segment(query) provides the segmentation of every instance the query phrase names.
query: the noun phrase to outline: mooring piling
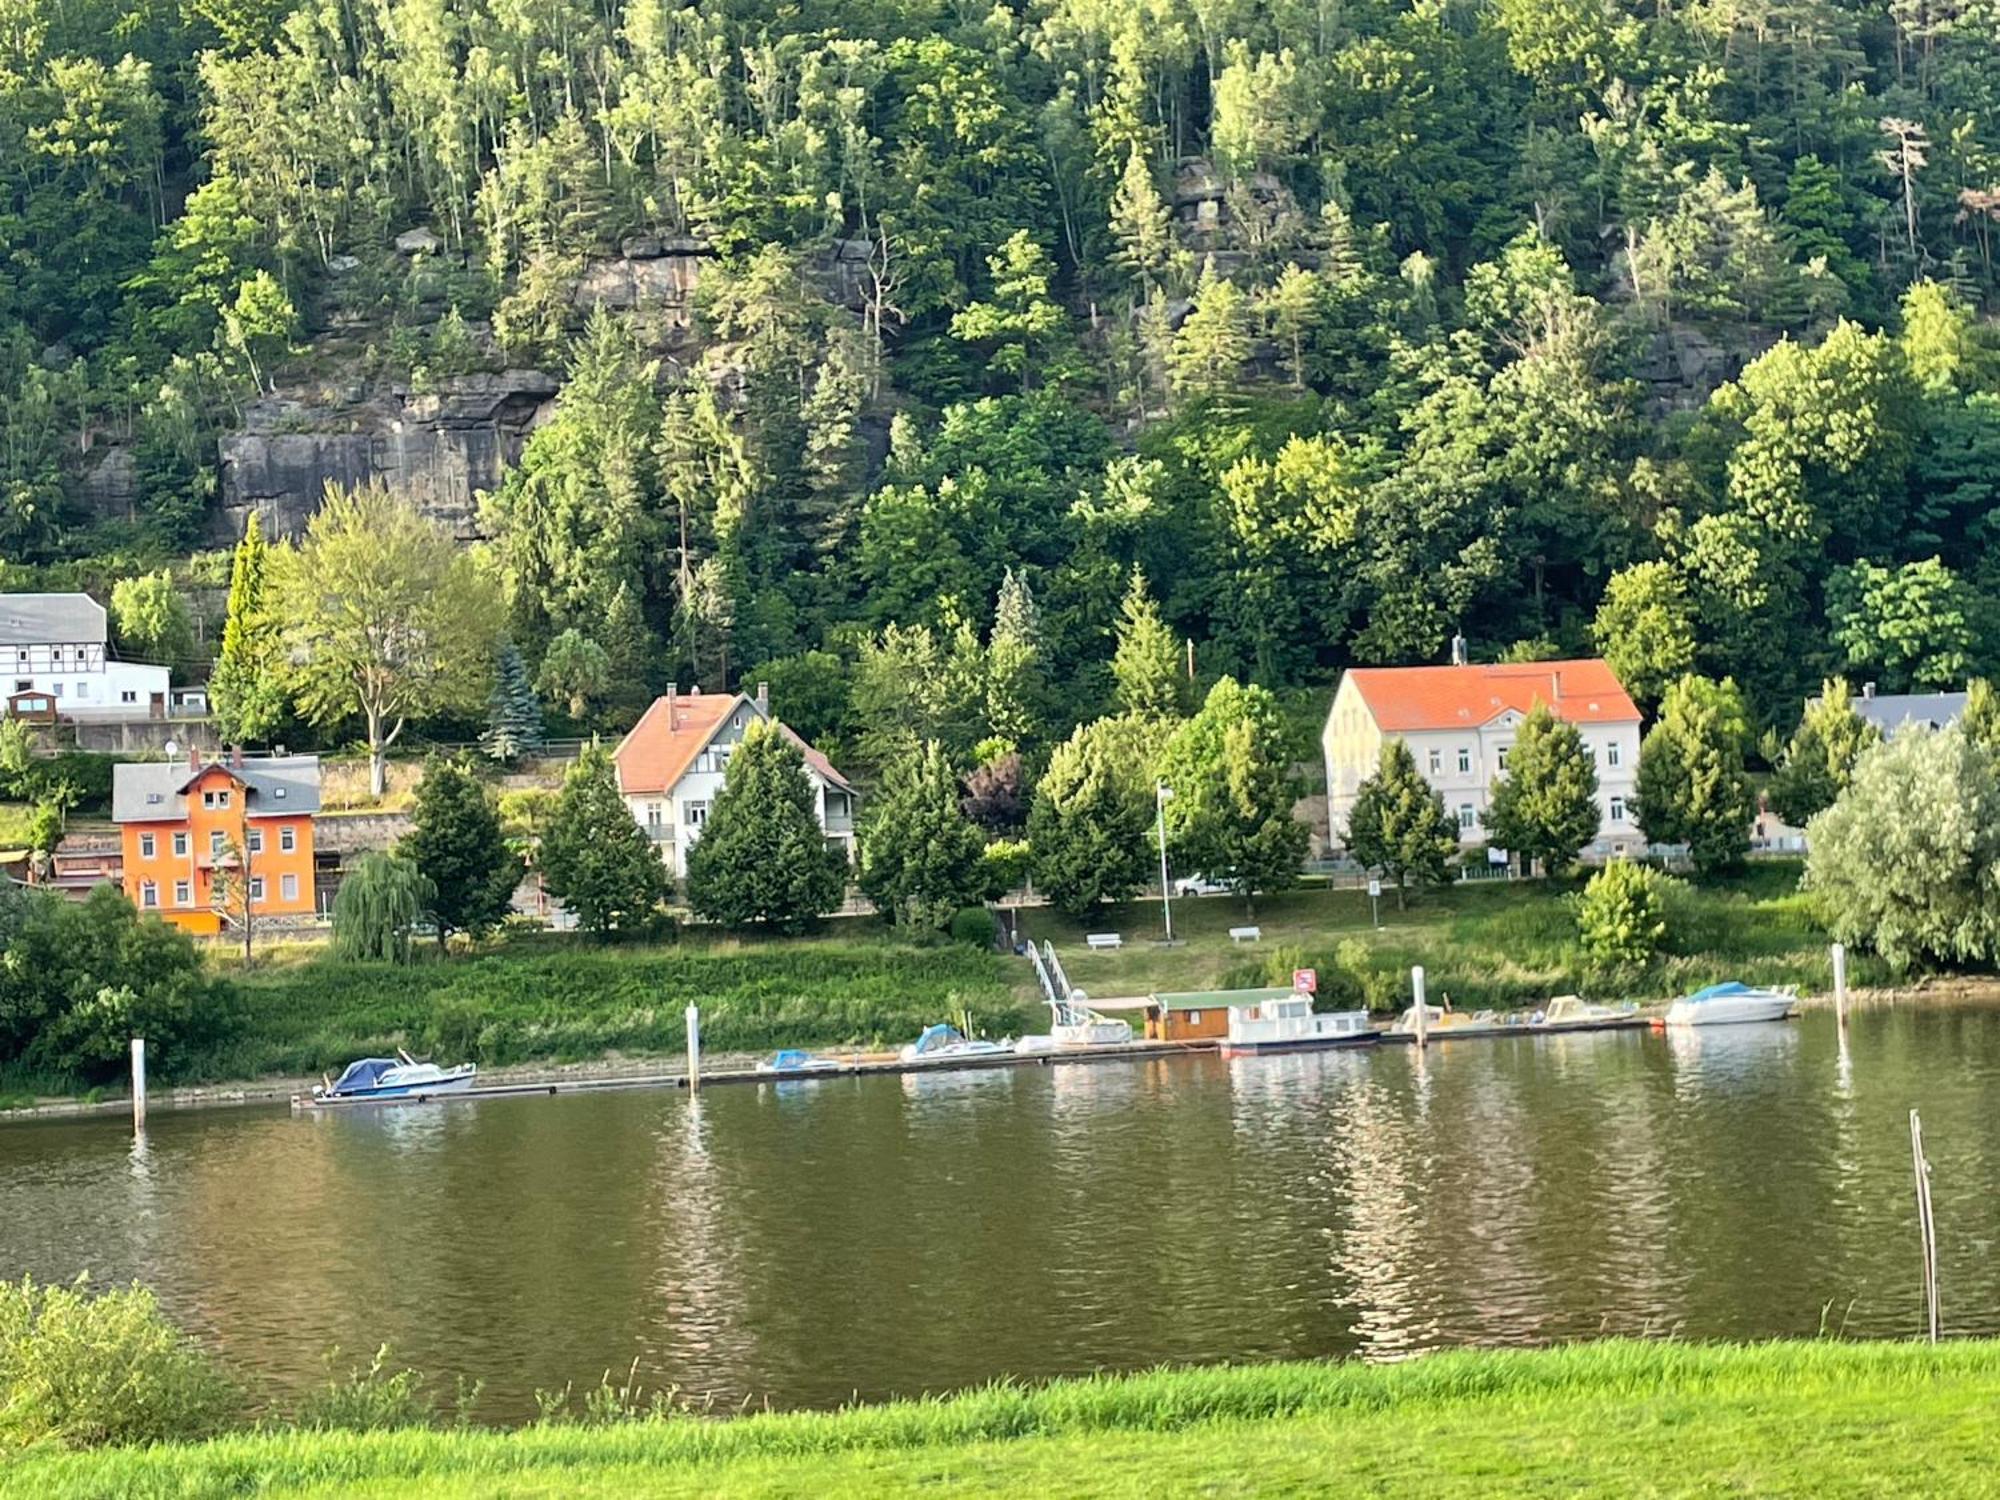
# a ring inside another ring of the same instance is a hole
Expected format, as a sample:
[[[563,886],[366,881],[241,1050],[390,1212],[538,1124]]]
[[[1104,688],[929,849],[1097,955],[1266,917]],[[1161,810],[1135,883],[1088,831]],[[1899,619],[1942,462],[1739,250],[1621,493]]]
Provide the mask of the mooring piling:
[[[1415,1043],[1421,1050],[1427,1043],[1427,1026],[1425,972],[1421,964],[1411,968],[1411,976],[1414,1006],[1413,1012]]]
[[[699,1011],[697,1005],[689,1004],[685,1012],[688,1077],[688,1086],[691,1093],[698,1090],[700,1083],[700,1044]]]
[[[134,1037],[130,1043],[133,1122],[135,1133],[143,1133],[146,1121],[147,1087],[146,1078],[146,1044],[144,1038]]]
[[[1935,1345],[1940,1335],[1940,1307],[1935,1228],[1931,1189],[1931,1170],[1924,1150],[1922,1129],[1919,1111],[1913,1107],[1910,1112],[1910,1128],[1918,1223],[1921,1240],[1928,1340]]]

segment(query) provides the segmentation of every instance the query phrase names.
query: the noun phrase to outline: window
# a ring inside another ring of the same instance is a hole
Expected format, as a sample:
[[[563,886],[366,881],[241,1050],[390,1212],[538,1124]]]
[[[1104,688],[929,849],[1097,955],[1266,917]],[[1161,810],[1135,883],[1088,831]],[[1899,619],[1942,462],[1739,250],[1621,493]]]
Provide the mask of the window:
[[[294,874],[286,874],[281,877],[281,898],[288,903],[298,900],[298,876]]]
[[[1461,831],[1470,831],[1474,826],[1474,809],[1471,803],[1461,803],[1457,811],[1457,817],[1458,825]]]
[[[210,830],[209,850],[210,856],[219,856],[224,852],[225,836],[222,830]]]
[[[189,834],[184,831],[178,831],[173,834],[173,852],[175,856],[183,858],[187,856],[189,849]]]
[[[1614,741],[1608,744],[1606,748],[1606,762],[1609,767],[1618,767],[1621,762],[1621,749],[1618,743]]]
[[[1615,796],[1609,799],[1609,818],[1612,823],[1623,823],[1625,819],[1626,806],[1624,797]]]
[[[150,860],[156,857],[156,839],[155,835],[148,833],[141,835],[139,842],[140,850],[140,857],[145,860]]]
[[[190,882],[183,880],[175,882],[173,890],[173,899],[175,907],[186,907],[192,905],[191,887]]]
[[[646,803],[646,815],[645,820],[648,825],[658,827],[663,821],[663,808],[660,802],[655,801]]]
[[[52,685],[51,696],[57,699],[63,698],[63,683],[57,682]]]
[[[684,805],[684,822],[691,827],[699,827],[704,824],[710,805],[704,801],[693,801]]]
[[[140,904],[143,909],[156,909],[159,904],[158,888],[155,882],[149,880],[141,883],[140,891],[141,895]]]
[[[32,691],[33,685],[32,680],[17,679],[14,684],[14,692],[21,693]]]
[[[1496,758],[1498,769],[1505,771],[1511,746],[1503,746],[1498,749]]]
[[[203,794],[203,805],[208,808],[217,809],[227,809],[231,804],[231,793],[227,788],[207,790]]]
[[[126,690],[121,690],[120,697],[121,702],[134,705],[137,701],[137,693],[133,690],[128,689]]]
[[[1187,1020],[1189,1025],[1193,1026],[1197,1026],[1201,1024],[1202,1013],[1198,1010],[1192,1010],[1187,1013]]]
[[[79,699],[87,700],[90,696],[89,685],[87,682],[79,682],[76,686],[76,694]]]
[[[1442,762],[1440,752],[1434,748],[1428,751],[1428,770],[1430,775],[1435,776],[1440,773]]]
[[[1595,744],[1584,740],[1582,747],[1587,760],[1594,767],[1597,763],[1597,748]]]
[[[280,828],[280,851],[288,853],[293,852],[296,847],[296,829],[290,826]]]
[[[261,876],[253,876],[249,882],[249,892],[250,900],[254,903],[261,903],[265,898],[265,879]]]
[[[253,854],[261,854],[264,850],[264,837],[262,829],[252,829],[247,831],[246,836],[249,852]]]
[[[1471,767],[1471,760],[1469,748],[1460,747],[1457,754],[1457,767],[1460,774],[1469,774]]]

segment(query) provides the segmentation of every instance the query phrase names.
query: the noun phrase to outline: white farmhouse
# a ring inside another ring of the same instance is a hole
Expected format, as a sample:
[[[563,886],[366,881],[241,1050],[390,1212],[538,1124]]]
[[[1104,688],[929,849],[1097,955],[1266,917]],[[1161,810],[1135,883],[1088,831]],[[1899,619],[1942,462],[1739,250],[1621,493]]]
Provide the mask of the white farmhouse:
[[[751,723],[771,719],[766,686],[760,683],[755,697],[737,693],[682,693],[672,683],[617,746],[614,758],[620,792],[635,819],[648,834],[674,878],[686,876],[688,848],[697,840],[723,782],[727,760]],[[824,756],[781,722],[778,727],[800,750],[814,793],[819,823],[829,842],[852,858],[854,839],[854,793],[850,784]]]
[[[166,718],[170,707],[170,672],[166,666],[119,661],[109,653],[107,611],[84,593],[17,593],[0,595],[0,677],[8,710],[36,715],[45,709],[67,719],[109,721]]]
[[[1511,664],[1473,665],[1464,663],[1461,644],[1455,642],[1452,666],[1349,669],[1338,686],[1322,735],[1332,842],[1341,846],[1360,783],[1377,770],[1384,741],[1398,738],[1408,745],[1420,770],[1457,820],[1462,845],[1483,843],[1485,814],[1522,720],[1540,703],[1576,727],[1596,765],[1601,818],[1598,838],[1584,853],[1601,857],[1638,852],[1644,842],[1631,813],[1640,743],[1640,712],[1607,664],[1598,658]]]

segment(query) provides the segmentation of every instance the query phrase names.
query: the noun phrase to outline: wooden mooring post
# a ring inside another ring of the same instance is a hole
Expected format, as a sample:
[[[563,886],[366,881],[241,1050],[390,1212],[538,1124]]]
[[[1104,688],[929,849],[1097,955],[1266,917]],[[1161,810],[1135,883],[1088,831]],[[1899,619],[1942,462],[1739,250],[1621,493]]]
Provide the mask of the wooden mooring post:
[[[1910,1128],[1918,1221],[1921,1239],[1928,1340],[1935,1345],[1940,1335],[1940,1295],[1938,1277],[1935,1226],[1932,1203],[1930,1166],[1924,1150],[1921,1120],[1917,1109],[1910,1110]]]
[[[699,1011],[697,1005],[689,1004],[685,1010],[688,1072],[688,1086],[691,1092],[698,1091],[700,1083],[700,1042]]]
[[[146,1066],[146,1044],[144,1038],[134,1037],[130,1044],[132,1101],[133,1122],[135,1133],[143,1133],[145,1128],[147,1097]]]
[[[1846,1033],[1847,979],[1846,951],[1844,944],[1836,942],[1830,948],[1837,1027],[1844,1049]]]
[[[1411,974],[1414,1008],[1414,1034],[1416,1046],[1421,1049],[1427,1044],[1427,1021],[1425,971],[1421,965],[1411,967]]]

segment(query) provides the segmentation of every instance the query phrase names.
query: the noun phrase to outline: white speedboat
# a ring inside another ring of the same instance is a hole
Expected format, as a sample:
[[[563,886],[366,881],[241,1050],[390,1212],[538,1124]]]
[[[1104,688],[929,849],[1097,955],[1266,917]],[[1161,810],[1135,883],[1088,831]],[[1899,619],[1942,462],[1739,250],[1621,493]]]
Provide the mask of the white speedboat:
[[[419,1063],[400,1053],[396,1059],[375,1058],[359,1060],[349,1065],[335,1082],[313,1090],[314,1100],[324,1103],[339,1103],[422,1099],[463,1093],[472,1089],[477,1069],[472,1063],[446,1069],[431,1063]]]
[[[1662,1021],[1666,1027],[1682,1027],[1747,1023],[1781,1020],[1791,1015],[1796,1007],[1796,985],[1773,989],[1748,986],[1738,982],[1726,982],[1697,991],[1675,1002],[1665,1013]]]
[[[1529,1024],[1537,1029],[1599,1028],[1624,1024],[1640,1024],[1635,1005],[1608,1005],[1588,1002],[1575,995],[1566,995],[1553,998],[1544,1009],[1531,1018]]]
[[[926,1028],[916,1041],[903,1047],[899,1055],[904,1063],[928,1062],[998,1056],[1015,1054],[1015,1044],[1011,1038],[998,1042],[967,1038],[950,1024],[938,1024]]]
[[[755,1071],[761,1074],[790,1074],[835,1071],[842,1066],[836,1059],[820,1057],[799,1049],[786,1049],[778,1051],[772,1058],[756,1063]]]

